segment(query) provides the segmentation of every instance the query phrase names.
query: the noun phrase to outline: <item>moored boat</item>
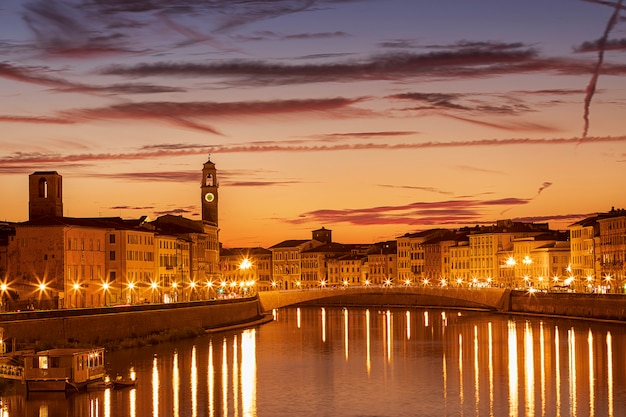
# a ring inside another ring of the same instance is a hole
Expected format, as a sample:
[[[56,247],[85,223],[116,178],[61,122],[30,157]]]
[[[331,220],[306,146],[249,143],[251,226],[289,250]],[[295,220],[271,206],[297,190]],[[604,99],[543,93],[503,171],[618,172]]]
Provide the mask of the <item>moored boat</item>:
[[[104,380],[106,376],[104,357],[104,348],[81,349],[77,348],[62,348],[60,349],[52,349],[24,355],[23,381],[26,385],[27,391],[57,391],[80,390],[90,385]]]

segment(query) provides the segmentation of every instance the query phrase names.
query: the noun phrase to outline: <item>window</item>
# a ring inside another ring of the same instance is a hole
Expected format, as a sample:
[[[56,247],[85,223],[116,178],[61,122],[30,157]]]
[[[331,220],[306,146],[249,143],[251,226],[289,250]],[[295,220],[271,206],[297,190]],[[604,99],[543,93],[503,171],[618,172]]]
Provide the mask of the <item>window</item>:
[[[109,237],[109,242],[113,244],[116,243],[115,235],[113,234],[112,233]]]
[[[110,251],[110,259],[111,261],[115,261],[116,259],[116,255],[115,251]]]
[[[38,357],[38,363],[35,363],[34,366],[41,369],[48,369],[49,365],[48,364],[48,356],[42,356]]]
[[[38,196],[41,198],[48,198],[48,183],[46,179],[42,177],[39,181],[38,186]]]

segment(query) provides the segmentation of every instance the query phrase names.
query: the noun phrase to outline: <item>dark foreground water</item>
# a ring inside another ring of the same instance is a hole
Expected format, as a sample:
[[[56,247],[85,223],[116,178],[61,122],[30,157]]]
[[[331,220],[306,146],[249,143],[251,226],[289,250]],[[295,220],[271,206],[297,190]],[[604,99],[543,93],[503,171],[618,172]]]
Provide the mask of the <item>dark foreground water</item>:
[[[109,353],[108,366],[112,375],[127,374],[132,366],[139,380],[135,388],[78,393],[67,397],[63,394],[25,394],[21,386],[4,385],[1,396],[0,417],[96,417],[297,416],[626,416],[626,326],[598,323],[447,310],[352,308],[316,308],[282,309],[275,312],[275,321],[256,328],[220,333],[192,340]]]

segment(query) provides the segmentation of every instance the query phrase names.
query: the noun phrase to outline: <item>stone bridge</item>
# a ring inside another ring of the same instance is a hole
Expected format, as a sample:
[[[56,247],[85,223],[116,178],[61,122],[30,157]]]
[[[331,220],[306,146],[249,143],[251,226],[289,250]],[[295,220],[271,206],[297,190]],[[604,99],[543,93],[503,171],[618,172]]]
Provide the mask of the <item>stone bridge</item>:
[[[261,307],[265,312],[273,309],[297,304],[314,305],[367,306],[401,306],[444,307],[493,310],[498,311],[509,311],[511,290],[492,288],[473,289],[446,287],[441,288],[417,287],[348,287],[346,288],[332,288],[260,292],[258,295]]]

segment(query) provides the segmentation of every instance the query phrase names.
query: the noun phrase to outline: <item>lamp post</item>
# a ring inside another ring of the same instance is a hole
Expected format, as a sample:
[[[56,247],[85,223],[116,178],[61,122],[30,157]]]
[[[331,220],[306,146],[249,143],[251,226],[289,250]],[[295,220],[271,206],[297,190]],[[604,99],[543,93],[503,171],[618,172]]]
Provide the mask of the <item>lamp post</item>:
[[[173,281],[171,285],[172,285],[173,296],[174,300],[172,301],[177,302],[178,302],[178,286],[177,282]]]
[[[47,284],[43,281],[38,284],[38,301],[39,309],[42,309],[42,300],[44,293],[46,293],[47,288]]]
[[[72,286],[72,287],[74,294],[74,303],[73,307],[76,308],[80,307],[79,304],[78,299],[78,295],[79,297],[81,287],[80,283],[76,282],[74,282]]]
[[[158,288],[158,284],[156,281],[152,281],[150,286],[151,288],[152,302],[155,303],[156,301],[155,292],[157,292]]]
[[[239,267],[240,274],[242,281],[240,285],[241,289],[242,295],[246,295],[247,290],[248,274],[252,266],[252,263],[249,258],[246,257],[240,262]]]
[[[206,285],[207,289],[207,299],[211,300],[211,290],[213,286],[213,282],[211,281],[207,281]]]
[[[134,302],[134,298],[133,291],[135,287],[135,286],[134,282],[128,282],[127,287],[127,288],[129,292],[128,302],[131,304],[135,303]]]
[[[6,305],[8,300],[7,293],[9,288],[7,283],[3,282],[0,286],[1,296],[0,303],[0,307],[1,307],[0,311],[7,311],[7,307]]]
[[[196,295],[195,289],[196,291],[196,282],[194,281],[190,281],[189,285],[189,289],[190,293],[189,296],[189,301],[193,301],[198,297],[194,296]]]
[[[107,294],[109,291],[110,285],[107,281],[102,284],[102,288],[104,293],[104,305],[107,306],[108,306],[107,299]]]

